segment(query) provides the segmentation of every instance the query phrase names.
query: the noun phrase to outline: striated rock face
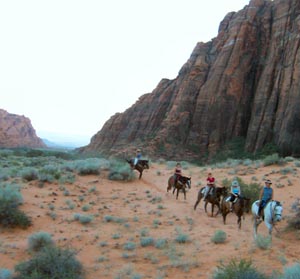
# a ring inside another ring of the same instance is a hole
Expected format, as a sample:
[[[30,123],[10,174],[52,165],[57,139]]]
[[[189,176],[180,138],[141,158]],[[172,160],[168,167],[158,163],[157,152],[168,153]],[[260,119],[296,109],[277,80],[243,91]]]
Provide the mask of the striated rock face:
[[[38,138],[31,124],[30,120],[26,117],[8,113],[4,110],[0,109],[0,148],[6,148],[27,147],[36,148],[47,147],[40,138]]]
[[[246,149],[251,152],[255,152],[270,142],[277,144],[284,155],[300,155],[300,0],[252,0],[241,11],[227,14],[220,24],[218,36],[207,43],[198,43],[187,62],[183,65],[176,79],[172,80],[163,79],[152,93],[144,95],[131,107],[124,112],[112,116],[92,139],[89,145],[80,150],[84,152],[94,151],[109,154],[130,151],[137,146],[142,147],[145,153],[156,155],[163,155],[170,158],[183,158],[215,153],[226,142],[236,137],[244,137],[246,141]]]

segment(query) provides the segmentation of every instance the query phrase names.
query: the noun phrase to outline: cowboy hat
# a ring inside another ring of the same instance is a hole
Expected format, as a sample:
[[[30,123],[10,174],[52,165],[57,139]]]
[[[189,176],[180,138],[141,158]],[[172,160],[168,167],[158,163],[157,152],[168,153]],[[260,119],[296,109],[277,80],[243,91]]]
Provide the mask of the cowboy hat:
[[[231,186],[238,187],[239,185],[238,181],[236,180],[234,180],[231,185]]]
[[[268,179],[264,181],[266,182],[264,183],[272,184],[271,180],[270,179]]]

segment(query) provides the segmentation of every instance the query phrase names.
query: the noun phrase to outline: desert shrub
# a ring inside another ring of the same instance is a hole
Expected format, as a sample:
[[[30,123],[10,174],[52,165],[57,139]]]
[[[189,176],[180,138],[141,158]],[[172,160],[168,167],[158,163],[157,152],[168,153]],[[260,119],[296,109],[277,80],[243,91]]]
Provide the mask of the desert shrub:
[[[130,251],[135,250],[136,247],[136,243],[131,241],[128,242],[127,242],[123,245],[123,249],[126,250]]]
[[[80,222],[82,224],[86,224],[92,222],[94,218],[92,215],[85,215],[77,213],[75,214],[74,215],[74,220],[76,220]]]
[[[39,172],[39,176],[44,177],[52,177],[53,180],[58,180],[61,176],[61,170],[58,164],[52,165],[53,164],[48,164],[41,168]],[[42,180],[41,177],[40,180]],[[50,180],[49,182],[51,182]]]
[[[289,218],[288,221],[288,227],[289,229],[300,230],[300,200],[298,199],[293,203],[291,208],[294,213],[295,211],[295,215],[294,216]]]
[[[76,167],[76,169],[79,175],[96,175],[100,174],[100,163],[97,159],[91,158],[89,159],[83,160],[79,162],[79,163]]]
[[[25,216],[27,215],[17,207],[22,203],[23,199],[19,189],[20,187],[15,184],[5,183],[1,183],[0,186],[0,224],[6,227],[14,227],[18,226],[24,228],[26,228],[31,225],[31,221],[29,217]]]
[[[155,242],[155,247],[159,249],[161,249],[165,248],[165,247],[167,244],[167,240],[165,239],[157,239]]]
[[[31,259],[25,262],[18,264],[15,268],[17,275],[13,278],[18,279],[58,279],[64,278],[73,279],[83,279],[83,268],[81,264],[75,257],[75,252],[67,249],[64,250],[60,248],[54,246],[50,246],[44,248],[40,251]]]
[[[108,179],[112,180],[121,181],[130,181],[135,179],[135,174],[127,163],[126,164],[119,162],[113,162],[109,171],[108,178]]]
[[[142,247],[151,246],[154,244],[154,239],[151,237],[142,237],[141,236],[140,243]]]
[[[270,236],[266,236],[258,235],[257,236],[255,240],[255,242],[256,246],[263,250],[266,250],[270,248],[272,243],[272,240]]]
[[[11,279],[12,277],[12,271],[11,271],[7,269],[0,268],[0,279]]]
[[[268,277],[262,273],[256,270],[256,268],[252,265],[252,261],[250,260],[241,259],[238,263],[236,259],[232,259],[227,265],[221,263],[217,268],[213,275],[213,279],[267,279]]]
[[[265,166],[276,165],[274,164],[280,165],[284,165],[286,163],[283,158],[280,158],[278,154],[279,153],[274,153],[274,154],[266,156],[263,160],[263,165]]]
[[[42,231],[33,234],[29,236],[28,241],[28,247],[30,251],[38,252],[39,251],[43,248],[45,247],[54,245],[54,243],[50,234],[46,232],[42,232]]]
[[[298,263],[295,264],[289,267],[285,267],[284,270],[283,275],[279,278],[282,279],[300,279],[300,264]]]
[[[225,232],[221,230],[217,230],[211,238],[211,241],[216,244],[223,243],[226,241],[227,236]]]
[[[186,234],[181,231],[183,230],[179,227],[176,228],[176,234],[177,232],[175,239],[176,242],[181,243],[186,243],[190,241],[190,239],[189,235]]]
[[[27,181],[37,180],[38,178],[38,171],[34,168],[30,167],[26,167],[28,168],[24,168],[21,172],[20,175],[22,178],[23,179]]]

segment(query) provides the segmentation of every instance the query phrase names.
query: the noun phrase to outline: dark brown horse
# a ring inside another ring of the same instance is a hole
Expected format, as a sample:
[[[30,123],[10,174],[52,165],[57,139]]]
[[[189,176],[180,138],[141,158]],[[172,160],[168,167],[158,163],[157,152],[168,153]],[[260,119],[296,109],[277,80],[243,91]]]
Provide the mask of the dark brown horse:
[[[168,184],[167,191],[168,193],[172,188],[173,186],[173,193],[174,195],[176,188],[177,190],[176,199],[178,199],[179,191],[182,191],[184,194],[184,199],[186,199],[186,188],[190,189],[191,187],[191,177],[181,176],[178,179],[176,185],[174,185],[175,179],[173,174],[168,180]]]
[[[216,205],[218,209],[216,215],[217,216],[220,211],[220,205],[221,197],[227,195],[227,188],[225,187],[215,187],[213,188],[212,188],[206,198],[204,207],[206,214],[207,212],[207,204],[209,203],[213,204],[211,206],[211,216],[214,216],[213,214],[214,212],[214,206]],[[200,202],[201,200],[204,196],[205,191],[205,187],[202,187],[198,192],[197,200],[194,206],[194,210],[196,210],[197,206]]]
[[[250,199],[245,197],[239,196],[238,196],[235,201],[234,201],[232,206],[232,210],[238,218],[237,220],[238,228],[241,229],[241,225],[242,217],[245,218],[244,215],[245,212],[249,212]],[[223,197],[221,204],[221,210],[224,224],[226,224],[226,218],[227,214],[231,212],[231,205],[229,200],[230,196],[226,196],[228,197]]]
[[[129,159],[131,160],[126,159],[126,161],[130,164],[131,168],[136,170],[140,173],[139,178],[140,179],[141,179],[143,171],[145,170],[143,169],[149,169],[149,161],[147,160],[138,160],[138,162],[135,166],[134,163],[134,159]]]

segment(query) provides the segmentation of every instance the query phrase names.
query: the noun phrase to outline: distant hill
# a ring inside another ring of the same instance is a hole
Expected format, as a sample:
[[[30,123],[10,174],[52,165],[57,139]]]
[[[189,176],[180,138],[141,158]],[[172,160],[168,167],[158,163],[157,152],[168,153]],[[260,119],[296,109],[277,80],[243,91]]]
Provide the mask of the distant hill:
[[[43,148],[47,146],[44,143],[36,134],[36,132],[31,123],[30,119],[22,115],[13,114],[6,111],[0,108],[0,148],[13,148],[22,147],[39,148]]]
[[[74,149],[79,147],[83,145],[84,144],[80,145],[79,143],[69,142],[54,142],[43,138],[42,140],[48,148],[69,149]]]

